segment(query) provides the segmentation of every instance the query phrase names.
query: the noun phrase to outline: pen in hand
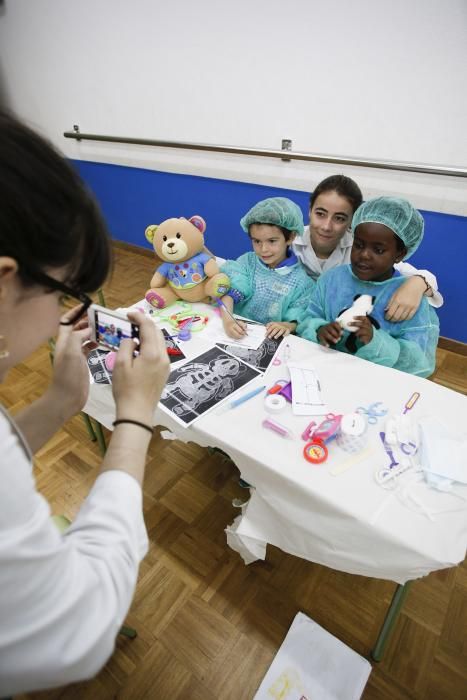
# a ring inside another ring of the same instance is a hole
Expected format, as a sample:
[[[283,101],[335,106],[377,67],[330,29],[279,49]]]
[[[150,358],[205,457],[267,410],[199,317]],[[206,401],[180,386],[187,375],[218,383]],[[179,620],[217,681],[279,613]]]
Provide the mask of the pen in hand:
[[[220,299],[217,300],[217,301],[219,305],[227,314],[234,322],[236,325],[241,331],[242,335],[247,335],[247,332],[246,327],[244,328],[228,309],[224,302]]]

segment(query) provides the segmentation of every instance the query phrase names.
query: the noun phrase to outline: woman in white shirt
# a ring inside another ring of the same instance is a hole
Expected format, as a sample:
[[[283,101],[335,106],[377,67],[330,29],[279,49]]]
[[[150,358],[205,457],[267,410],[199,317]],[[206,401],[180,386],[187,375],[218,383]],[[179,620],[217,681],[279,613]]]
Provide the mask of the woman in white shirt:
[[[316,280],[322,273],[344,264],[349,264],[353,238],[350,228],[353,215],[363,201],[362,193],[355,181],[345,175],[335,175],[327,178],[318,185],[310,196],[309,225],[300,239],[296,238],[292,246],[295,254],[306,267],[311,277]],[[427,270],[418,270],[408,263],[399,263],[394,266],[408,280],[396,290],[389,303],[386,314],[386,319],[394,322],[412,318],[419,306],[423,295],[427,296],[429,303],[436,309],[443,305],[443,299],[437,288],[437,281],[435,276]]]
[[[6,410],[0,410],[0,621],[0,697],[64,684],[91,677],[102,667],[113,650],[116,636],[131,603],[140,561],[147,551],[147,536],[142,515],[142,482],[147,449],[151,435],[152,414],[166,380],[169,364],[164,341],[151,320],[136,312],[130,318],[140,326],[140,356],[133,358],[134,341],[124,339],[118,353],[112,382],[118,420],[98,477],[71,527],[61,536],[50,518],[50,507],[36,489],[31,456],[70,418],[85,405],[89,383],[84,345],[91,335],[83,316],[90,300],[87,294],[100,286],[108,274],[111,253],[108,236],[98,208],[72,168],[48,143],[9,115],[0,112],[0,379],[58,330],[51,386],[38,400],[11,419]],[[61,305],[65,294],[81,304],[64,315]]]

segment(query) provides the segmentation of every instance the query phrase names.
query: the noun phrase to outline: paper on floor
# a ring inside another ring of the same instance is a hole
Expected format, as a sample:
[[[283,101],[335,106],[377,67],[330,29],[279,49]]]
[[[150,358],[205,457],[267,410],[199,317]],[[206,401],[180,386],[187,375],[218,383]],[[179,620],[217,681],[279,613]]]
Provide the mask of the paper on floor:
[[[372,668],[369,662],[322,628],[310,618],[299,612],[296,616],[281,646],[255,695],[253,700],[360,700]]]

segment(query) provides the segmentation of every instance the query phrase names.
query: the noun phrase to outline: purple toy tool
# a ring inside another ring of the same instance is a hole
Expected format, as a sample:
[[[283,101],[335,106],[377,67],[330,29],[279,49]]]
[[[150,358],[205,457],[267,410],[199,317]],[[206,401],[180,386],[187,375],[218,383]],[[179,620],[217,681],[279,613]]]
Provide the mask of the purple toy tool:
[[[187,319],[187,321],[179,323],[178,334],[178,339],[181,341],[189,341],[191,338],[191,327],[193,323],[193,319]]]
[[[284,396],[289,403],[292,403],[292,384],[290,381],[282,387],[277,393],[280,395]]]

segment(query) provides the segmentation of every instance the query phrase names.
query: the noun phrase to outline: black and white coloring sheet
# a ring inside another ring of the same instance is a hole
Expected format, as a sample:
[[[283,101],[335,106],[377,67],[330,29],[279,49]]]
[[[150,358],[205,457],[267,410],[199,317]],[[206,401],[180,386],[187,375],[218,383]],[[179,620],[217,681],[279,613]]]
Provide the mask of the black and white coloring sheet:
[[[166,410],[177,422],[186,427],[213,408],[222,401],[260,375],[258,370],[239,359],[217,347],[213,347],[179,367],[173,370],[170,374],[160,400],[160,406]]]
[[[261,344],[257,349],[250,348],[232,343],[232,344],[215,343],[218,347],[241,360],[247,364],[257,369],[262,373],[266,371],[275,357],[283,340],[283,337],[277,339],[265,338]]]
[[[88,366],[91,377],[91,383],[112,385],[112,374],[106,368],[104,360],[109,351],[104,351],[100,349],[97,349],[90,352],[87,359]]]

